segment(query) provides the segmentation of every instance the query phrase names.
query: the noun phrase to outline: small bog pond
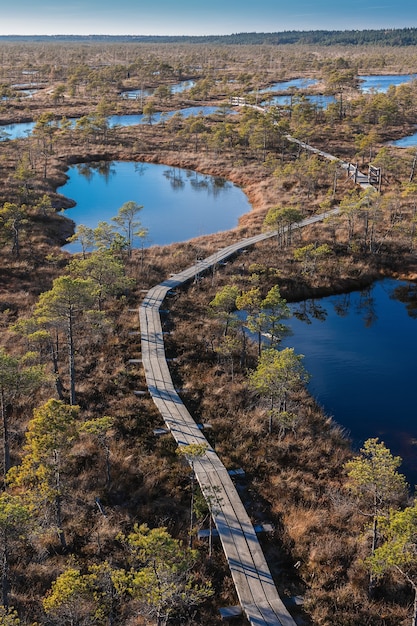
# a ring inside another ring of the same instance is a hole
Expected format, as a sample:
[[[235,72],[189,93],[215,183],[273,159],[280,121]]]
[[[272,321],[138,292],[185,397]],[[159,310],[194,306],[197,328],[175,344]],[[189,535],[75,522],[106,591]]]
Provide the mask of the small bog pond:
[[[294,316],[289,322],[294,335],[286,339],[284,345],[294,347],[296,352],[305,355],[304,364],[312,377],[309,387],[312,394],[329,415],[349,431],[356,449],[369,437],[378,437],[396,454],[400,455],[404,461],[401,469],[412,487],[417,483],[417,414],[415,396],[415,359],[417,352],[417,287],[415,283],[401,282],[387,279],[376,283],[368,290],[308,301],[291,305]]]
[[[318,83],[317,79],[299,78],[294,79],[278,82],[275,83],[266,88],[259,90],[259,93],[267,93],[277,91],[284,91],[290,89],[306,89]]]
[[[361,91],[367,93],[373,91],[384,93],[387,92],[390,86],[397,86],[411,81],[417,78],[417,74],[403,74],[401,75],[363,75],[359,76],[360,82],[360,87]]]
[[[155,92],[157,88],[149,88],[147,89],[136,89],[128,90],[121,92],[121,97],[131,99],[140,99],[146,97],[152,96]],[[167,85],[171,94],[181,93],[190,89],[195,85],[195,80],[186,80],[172,85]]]
[[[240,188],[227,180],[198,173],[194,171],[161,165],[133,162],[101,162],[76,165],[69,168],[67,174],[69,178],[66,184],[58,189],[59,193],[77,202],[76,207],[66,210],[65,215],[76,222],[95,229],[99,221],[110,222],[124,202],[133,200],[144,207],[139,216],[142,225],[149,230],[145,245],[163,245],[187,240],[200,236],[230,229],[237,226],[238,218],[252,209],[246,196]],[[81,249],[77,243],[67,245],[64,249],[78,253]],[[139,247],[143,244],[139,239],[135,244]]]
[[[390,145],[403,148],[413,147],[417,145],[417,132],[413,134],[402,138],[398,140],[391,142]]]
[[[320,94],[315,95],[304,95],[305,100],[312,104],[314,106],[320,109],[325,109],[331,104],[337,102],[336,96],[331,96]],[[293,96],[289,95],[282,95],[280,96],[272,96],[268,101],[268,105],[291,106],[297,103],[297,101]]]

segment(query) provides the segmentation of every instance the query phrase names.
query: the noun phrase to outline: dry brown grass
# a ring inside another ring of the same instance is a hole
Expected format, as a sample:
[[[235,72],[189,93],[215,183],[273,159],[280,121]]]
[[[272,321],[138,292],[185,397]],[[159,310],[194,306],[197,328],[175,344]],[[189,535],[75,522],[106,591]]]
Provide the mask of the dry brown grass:
[[[368,576],[359,562],[364,554],[359,538],[364,521],[343,491],[344,474],[342,465],[352,455],[343,429],[322,413],[312,399],[303,391],[292,399],[302,417],[295,434],[288,434],[283,441],[267,437],[265,415],[246,386],[244,374],[236,367],[235,380],[231,382],[228,367],[219,363],[212,350],[219,329],[207,316],[207,305],[221,285],[233,282],[248,289],[247,275],[249,266],[256,261],[259,265],[279,267],[279,276],[264,274],[263,288],[267,289],[277,281],[285,296],[297,299],[304,294],[322,294],[333,288],[340,291],[370,282],[381,273],[395,271],[397,259],[391,256],[391,266],[379,264],[381,260],[352,255],[345,249],[336,268],[330,274],[324,264],[315,275],[301,276],[289,261],[290,251],[277,251],[275,242],[267,241],[246,252],[243,272],[240,258],[232,260],[213,281],[208,275],[199,286],[191,285],[170,302],[170,315],[175,331],[169,341],[170,351],[183,356],[176,365],[175,375],[186,387],[186,395],[198,420],[212,422],[217,452],[228,467],[243,466],[248,474],[252,500],[264,503],[263,515],[275,522],[280,531],[275,540],[288,551],[293,563],[300,561],[297,575],[310,587],[306,607],[315,623],[326,625],[394,624],[406,614],[403,607],[369,601],[363,590]],[[320,229],[303,233],[303,241],[308,241],[311,236],[320,241]],[[248,354],[249,363],[255,363],[256,353]]]
[[[276,528],[273,538],[263,543],[280,589],[286,594],[306,595],[304,621],[326,626],[398,626],[408,615],[406,591],[395,606],[390,585],[383,588],[384,597],[372,602],[365,596],[366,574],[358,561],[365,549],[358,539],[363,522],[344,495],[342,466],[352,452],[342,430],[321,412],[304,390],[291,399],[300,417],[296,433],[288,433],[284,439],[268,436],[264,409],[246,386],[246,372],[256,364],[256,347],[249,347],[242,369],[236,357],[233,382],[228,364],[219,360],[213,349],[218,339],[218,327],[207,313],[208,303],[221,286],[235,281],[242,290],[250,286],[251,265],[256,264],[265,291],[278,282],[283,296],[295,301],[365,285],[382,275],[411,275],[415,270],[415,258],[398,232],[386,237],[380,255],[370,256],[348,246],[343,222],[335,230],[322,225],[305,229],[294,237],[295,247],[311,242],[334,244],[336,253],[318,267],[317,272],[304,275],[292,257],[293,249],[278,250],[274,239],[256,245],[198,284],[187,286],[169,301],[167,355],[179,357],[172,369],[174,380],[196,420],[213,423],[213,431],[208,435],[227,467],[244,467],[248,475],[246,486],[240,486],[253,521],[272,521]],[[176,536],[186,539],[189,499],[189,472],[179,463],[171,437],[154,438],[152,429],[162,425],[160,416],[150,398],[137,398],[132,391],[146,388],[142,369],[128,364],[128,358],[140,358],[140,341],[128,333],[138,330],[138,316],[127,309],[138,307],[145,289],[194,263],[196,256],[206,256],[236,240],[259,232],[268,207],[298,201],[308,214],[318,211],[326,190],[321,189],[309,199],[293,186],[279,184],[272,171],[246,149],[216,154],[205,148],[197,152],[159,127],[144,126],[136,129],[122,129],[105,144],[81,144],[76,140],[57,140],[48,167],[48,176],[33,182],[33,197],[48,191],[57,206],[69,206],[69,202],[55,193],[56,187],[64,182],[66,164],[101,158],[140,160],[184,167],[227,178],[242,186],[254,209],[231,231],[165,247],[154,247],[145,251],[143,269],[139,250],[128,264],[128,272],[137,279],[137,287],[123,300],[107,303],[113,329],[101,344],[82,337],[77,357],[78,391],[83,419],[107,414],[116,418],[111,440],[112,483],[105,488],[103,456],[95,441],[84,437],[76,445],[66,471],[67,489],[63,509],[71,556],[84,564],[93,559],[121,559],[120,547],[114,539],[119,530],[128,531],[135,521],[167,526]],[[66,257],[59,247],[73,226],[58,216],[42,219],[31,215],[30,228],[22,243],[22,259],[12,260],[7,248],[1,249],[0,304],[3,345],[18,353],[23,347],[7,329],[8,323],[30,313],[38,295],[51,287],[53,278],[65,271]],[[13,600],[26,621],[41,620],[40,599],[67,561],[67,555],[58,554],[56,537],[49,536],[41,540],[13,566],[16,577]],[[219,624],[215,604],[236,604],[235,591],[218,545],[213,559],[202,564],[202,573],[216,584],[216,600],[195,618],[194,624]],[[1,201],[16,199],[20,194],[13,172],[26,144],[21,141],[4,144],[3,149]],[[351,159],[353,147],[351,129],[340,126],[330,139],[331,129],[316,128],[311,142]],[[52,109],[45,97],[1,113],[3,121],[34,118],[39,109]],[[81,97],[55,109],[58,115],[79,115],[91,111],[91,99]],[[18,437],[14,443],[14,459],[18,463],[23,442],[22,434],[32,413],[29,402],[19,414]],[[138,104],[125,101],[118,103],[119,112],[131,112]],[[351,184],[345,180],[340,183],[337,200]],[[101,515],[94,498],[99,497],[107,516]],[[125,623],[141,623],[127,614]],[[50,252],[56,255],[54,263],[45,259]],[[407,220],[411,214],[411,206],[403,209]],[[32,400],[38,403],[47,398],[40,395]]]

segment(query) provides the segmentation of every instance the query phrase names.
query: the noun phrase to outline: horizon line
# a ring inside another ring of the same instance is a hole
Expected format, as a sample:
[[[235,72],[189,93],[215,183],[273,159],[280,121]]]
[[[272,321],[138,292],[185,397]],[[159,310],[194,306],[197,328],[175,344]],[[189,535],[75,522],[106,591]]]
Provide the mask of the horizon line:
[[[311,29],[294,29],[294,28],[277,31],[242,31],[227,33],[193,34],[158,34],[120,33],[116,34],[112,33],[91,33],[85,34],[73,32],[74,33],[36,33],[24,34],[14,33],[0,34],[0,38],[9,37],[83,37],[156,37],[174,38],[179,37],[193,37],[197,38],[214,37],[226,37],[251,34],[260,35],[273,35],[289,33],[306,33],[325,32],[329,33],[336,32],[344,33],[351,32],[371,32],[411,30],[417,30],[417,25],[415,26],[392,27],[368,28],[329,28],[321,29],[317,28]]]

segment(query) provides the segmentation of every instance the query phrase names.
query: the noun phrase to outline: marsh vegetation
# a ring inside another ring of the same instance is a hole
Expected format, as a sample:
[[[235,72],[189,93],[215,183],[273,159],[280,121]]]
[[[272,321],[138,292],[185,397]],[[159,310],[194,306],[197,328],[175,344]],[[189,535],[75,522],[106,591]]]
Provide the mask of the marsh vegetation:
[[[243,497],[254,522],[273,521],[275,532],[262,543],[282,596],[304,596],[304,607],[291,609],[298,624],[391,626],[410,623],[415,577],[412,559],[390,560],[386,555],[402,510],[414,523],[412,504],[396,460],[380,442],[373,441],[355,454],[342,428],[310,398],[299,377],[290,385],[265,389],[255,383],[257,368],[270,366],[257,342],[249,342],[235,313],[243,298],[254,328],[272,327],[277,345],[285,324],[285,302],[316,295],[345,292],[384,276],[416,277],[416,151],[388,146],[386,142],[410,133],[416,118],[416,81],[390,88],[387,93],[360,93],[357,78],[360,74],[413,73],[417,66],[415,48],[244,45],[239,46],[90,43],[2,43],[0,122],[36,121],[34,132],[26,138],[1,141],[0,233],[1,239],[0,309],[1,337],[0,368],[4,478],[0,512],[3,623],[39,624],[218,624],[218,606],[238,603],[219,545],[209,557],[205,543],[194,537],[193,550],[187,550],[191,475],[175,451],[173,439],[153,434],[163,423],[146,392],[140,361],[137,308],[145,290],[233,241],[275,227],[278,235],[245,251],[168,297],[166,351],[176,385],[197,421],[212,424],[211,439],[226,466],[246,469]],[[132,249],[132,232],[141,232],[140,210],[129,212],[115,205],[113,219],[93,229],[75,227],[63,211],[72,202],[57,192],[71,164],[112,160],[160,163],[225,178],[241,186],[253,206],[233,230],[166,246]],[[255,105],[257,92],[275,82],[299,77],[317,79],[310,92],[335,95],[337,101],[324,109],[315,108],[298,90],[289,106],[258,109],[246,106],[229,115],[233,96]],[[289,135],[366,169],[370,164],[382,170],[380,191],[359,190],[340,165],[304,151]],[[154,114],[199,104],[217,106],[213,115],[183,118],[180,114],[154,124]],[[109,128],[108,115],[140,112],[148,116],[148,124]],[[315,225],[297,229],[299,219],[340,206],[340,214]],[[208,523],[208,509],[195,493],[194,532]],[[122,90],[155,88],[154,94],[142,102],[120,97]],[[82,252],[72,256],[61,247],[71,235],[82,242]],[[188,91],[172,94],[169,86],[183,79],[195,81]],[[39,90],[28,98],[18,86],[29,77]],[[406,536],[403,524],[404,554],[411,554],[416,536]],[[370,475],[368,461],[379,463],[379,475]],[[167,594],[153,594],[156,578]]]

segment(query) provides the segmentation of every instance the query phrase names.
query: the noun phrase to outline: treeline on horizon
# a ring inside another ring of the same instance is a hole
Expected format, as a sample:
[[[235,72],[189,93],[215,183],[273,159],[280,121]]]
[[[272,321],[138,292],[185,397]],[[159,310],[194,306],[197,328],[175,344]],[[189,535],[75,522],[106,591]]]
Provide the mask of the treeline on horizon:
[[[287,31],[271,33],[260,33],[254,32],[225,35],[192,36],[136,35],[0,35],[0,41],[27,42],[104,42],[127,43],[179,43],[202,44],[239,45],[275,45],[296,44],[319,45],[371,45],[394,46],[411,46],[417,44],[417,28],[401,28],[403,29],[355,30],[331,30]]]

